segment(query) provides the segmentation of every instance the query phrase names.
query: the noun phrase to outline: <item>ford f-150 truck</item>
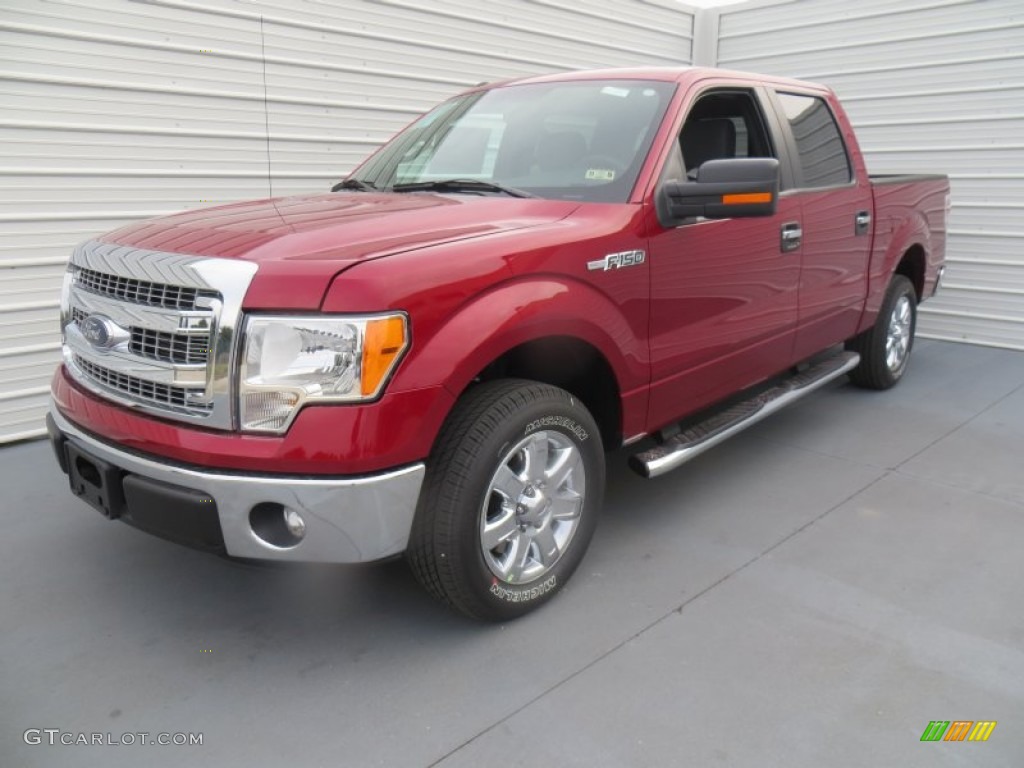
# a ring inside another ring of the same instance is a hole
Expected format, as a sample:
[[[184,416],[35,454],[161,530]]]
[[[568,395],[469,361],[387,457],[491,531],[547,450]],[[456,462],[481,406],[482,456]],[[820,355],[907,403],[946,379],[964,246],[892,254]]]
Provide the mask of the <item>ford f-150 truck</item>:
[[[707,68],[575,72],[479,86],[436,107],[385,144],[329,193],[245,202],[183,213],[127,226],[76,248],[62,290],[63,362],[53,377],[49,432],[72,491],[108,517],[180,543],[241,559],[349,563],[405,556],[428,592],[471,617],[500,621],[523,614],[550,599],[577,569],[595,529],[605,482],[605,451],[637,443],[630,461],[644,476],[658,476],[838,376],[877,390],[894,386],[908,369],[918,303],[936,293],[943,270],[949,187],[945,176],[869,177],[848,118],[830,89],[805,82]]]

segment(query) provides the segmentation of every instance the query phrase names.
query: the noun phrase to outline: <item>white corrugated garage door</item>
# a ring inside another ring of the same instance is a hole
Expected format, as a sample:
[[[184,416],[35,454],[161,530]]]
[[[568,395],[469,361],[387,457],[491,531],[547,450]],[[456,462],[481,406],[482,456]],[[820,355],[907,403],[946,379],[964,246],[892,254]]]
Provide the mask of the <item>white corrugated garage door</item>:
[[[836,90],[849,111],[872,172],[941,172],[950,174],[953,196],[945,290],[922,307],[920,333],[931,337],[1024,349],[1024,23],[1021,0],[933,0],[899,3],[888,0],[799,0],[775,4],[760,3],[724,8],[720,14],[717,61],[720,66],[803,78],[826,83]]]
[[[255,1],[5,0],[0,8],[0,442],[41,434],[48,379],[58,359],[57,296],[66,258],[75,243],[135,219],[244,198],[323,190],[392,133],[440,99],[481,81],[569,69],[634,65],[679,65],[691,62],[693,14],[670,0],[504,0],[431,0]]]

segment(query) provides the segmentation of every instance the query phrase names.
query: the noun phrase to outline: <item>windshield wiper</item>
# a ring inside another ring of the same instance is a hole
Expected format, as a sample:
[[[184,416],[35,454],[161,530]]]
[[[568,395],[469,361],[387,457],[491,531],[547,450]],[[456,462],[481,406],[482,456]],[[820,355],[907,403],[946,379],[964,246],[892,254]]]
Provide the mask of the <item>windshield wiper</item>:
[[[445,179],[441,180],[396,184],[391,188],[395,192],[428,191],[461,191],[496,192],[519,198],[531,198],[536,196],[522,190],[487,181],[470,179]]]
[[[373,183],[349,177],[343,180],[332,187],[330,191],[335,192],[343,189],[363,191],[376,191],[377,187]]]

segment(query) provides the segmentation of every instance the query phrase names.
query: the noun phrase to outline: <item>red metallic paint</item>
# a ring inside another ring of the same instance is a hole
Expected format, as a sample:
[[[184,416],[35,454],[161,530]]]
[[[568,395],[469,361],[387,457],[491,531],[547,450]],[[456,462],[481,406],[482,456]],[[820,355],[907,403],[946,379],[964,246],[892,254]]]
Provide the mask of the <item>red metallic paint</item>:
[[[412,317],[413,345],[389,386],[389,392],[443,383],[454,394],[459,394],[488,363],[518,344],[542,337],[568,336],[583,340],[602,353],[617,376],[617,386],[622,394],[643,390],[623,403],[623,434],[643,432],[646,416],[646,389],[649,379],[647,336],[649,279],[646,265],[609,272],[587,270],[587,262],[601,258],[607,253],[645,248],[641,205],[582,204],[566,218],[544,226],[504,233],[479,241],[469,241],[404,253],[360,265],[335,279],[322,306],[328,312],[404,309]]]
[[[652,280],[650,307],[652,376],[650,423],[652,429],[679,419],[681,401],[695,410],[773,375],[791,362],[796,319],[801,252],[779,253],[780,224],[799,218],[799,201],[784,197],[773,217],[705,222],[657,232],[649,239]]]
[[[260,265],[245,301],[245,309],[318,310],[332,277],[350,266],[390,254],[538,226],[564,217],[578,205],[562,201],[425,194],[385,194],[345,191],[336,193],[254,201],[197,210],[130,225],[104,236],[109,242],[155,250],[224,258],[240,258]]]
[[[268,473],[323,475],[360,475],[397,467],[420,460],[428,454],[438,429],[454,400],[444,387],[387,393],[377,402],[359,405],[312,406],[301,410],[286,435],[279,437],[248,435],[193,428],[147,416],[98,398],[77,386],[60,367],[55,373],[51,384],[55,403],[64,415],[83,429],[131,450],[201,467]]]
[[[799,361],[832,344],[855,335],[863,312],[868,268],[872,250],[873,226],[863,235],[855,235],[855,216],[860,211],[874,212],[872,190],[854,131],[834,94],[825,90],[802,88],[803,93],[820,96],[827,101],[837,122],[852,162],[853,182],[847,186],[795,191],[794,196],[800,201],[802,226],[804,234],[801,255],[798,326],[793,356]]]
[[[923,296],[931,296],[939,268],[945,262],[946,234],[944,213],[948,189],[936,183],[926,184],[911,181],[903,183],[888,183],[874,186],[875,207],[874,242],[870,267],[868,295],[866,299],[864,315],[861,319],[859,329],[864,330],[873,324],[882,302],[889,279],[903,257],[912,246],[920,246],[925,252],[926,264]]]
[[[588,343],[607,359],[622,397],[622,437],[646,433],[787,367],[806,349],[869,326],[899,257],[915,243],[927,252],[926,285],[931,286],[944,257],[943,184],[891,184],[874,191],[875,236],[868,270],[861,242],[851,249],[853,207],[868,204],[871,187],[848,120],[829,91],[791,80],[696,68],[615,70],[552,75],[532,80],[643,78],[680,83],[627,204],[418,193],[404,195],[349,192],[255,201],[194,211],[125,227],[104,237],[108,241],[144,248],[255,261],[259,266],[243,309],[346,313],[402,309],[411,316],[411,346],[379,402],[359,405],[306,407],[285,436],[271,437],[216,432],[142,415],[85,393],[58,370],[52,383],[56,404],[67,417],[92,433],[137,451],[200,466],[256,472],[360,475],[424,459],[454,400],[482,368],[511,347],[541,337],[570,336]],[[798,88],[821,93],[832,103],[855,161],[857,182],[841,200],[831,191],[783,196],[774,218],[699,223],[666,230],[658,223],[652,203],[659,175],[691,102],[702,89],[715,84]],[[615,271],[588,270],[587,263],[618,251],[647,250],[645,263]],[[779,223],[802,219],[807,238],[803,252],[777,253]]]

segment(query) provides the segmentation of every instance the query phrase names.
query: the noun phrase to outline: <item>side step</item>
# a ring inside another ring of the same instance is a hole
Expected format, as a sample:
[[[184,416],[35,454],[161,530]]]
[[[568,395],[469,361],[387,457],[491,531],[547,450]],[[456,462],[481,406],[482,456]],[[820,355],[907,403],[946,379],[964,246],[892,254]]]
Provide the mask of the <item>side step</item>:
[[[857,366],[861,357],[855,352],[845,351],[820,362],[747,400],[738,403],[683,431],[661,444],[632,456],[629,463],[634,470],[648,478],[657,477],[678,467],[727,439],[845,374]]]

